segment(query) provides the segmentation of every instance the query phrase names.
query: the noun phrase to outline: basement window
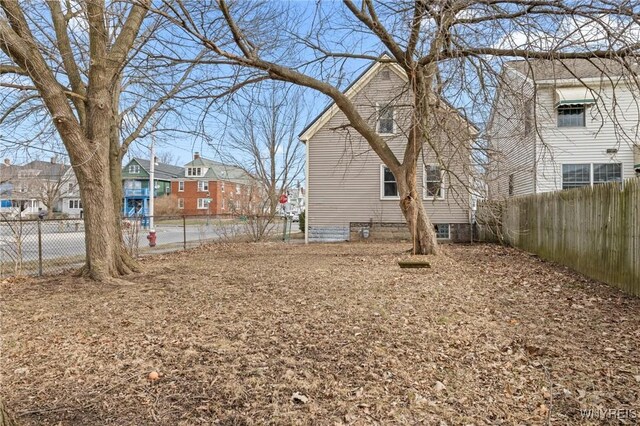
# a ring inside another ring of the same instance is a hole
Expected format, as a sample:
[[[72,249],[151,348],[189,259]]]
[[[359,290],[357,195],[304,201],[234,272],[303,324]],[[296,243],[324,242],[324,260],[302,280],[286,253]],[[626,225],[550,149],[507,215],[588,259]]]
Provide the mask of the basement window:
[[[450,225],[448,224],[435,224],[434,226],[437,240],[438,239],[450,239]]]

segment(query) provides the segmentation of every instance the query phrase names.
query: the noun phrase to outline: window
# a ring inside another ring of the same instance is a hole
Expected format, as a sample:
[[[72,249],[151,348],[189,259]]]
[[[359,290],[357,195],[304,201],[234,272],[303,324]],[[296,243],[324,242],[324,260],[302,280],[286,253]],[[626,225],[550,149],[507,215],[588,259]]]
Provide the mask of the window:
[[[448,224],[435,224],[434,226],[437,240],[438,239],[450,239],[450,225]]]
[[[69,200],[69,209],[80,209],[82,208],[82,204],[81,200],[77,199],[71,199],[73,200]]]
[[[590,185],[590,164],[564,164],[562,167],[562,189],[570,189]]]
[[[378,113],[377,130],[379,134],[394,134],[394,109],[392,105],[387,105],[382,107],[378,106]]]
[[[209,204],[208,199],[206,198],[198,198],[197,203],[197,208],[200,209],[207,209]]]
[[[595,164],[564,164],[562,167],[562,189],[567,189],[604,183],[609,182],[622,182],[622,163],[597,163]]]
[[[585,127],[585,105],[566,105],[564,106],[560,106],[557,108],[558,114],[558,119],[557,123],[558,127]]]
[[[187,176],[202,176],[203,174],[203,169],[200,167],[188,167],[187,170]]]
[[[619,163],[607,163],[605,164],[593,164],[593,184],[599,184],[607,182],[622,182],[622,165]]]
[[[442,172],[440,166],[436,165],[425,165],[424,172],[424,198],[433,198],[444,199],[444,194]]]
[[[178,184],[178,191],[180,192],[184,192],[184,188],[185,182],[183,181],[179,181]]]
[[[203,192],[210,190],[209,189],[209,183],[206,181],[198,181],[198,191]]]
[[[221,192],[225,192],[225,187],[224,182],[221,182]]]
[[[514,192],[514,174],[510,174],[508,178],[508,194],[509,196],[513,196]]]
[[[129,173],[132,174],[136,174],[140,173],[140,166],[137,164],[131,164],[128,169]]]
[[[170,187],[171,186],[167,185],[165,187],[165,194],[168,195],[170,194]]]
[[[395,177],[388,167],[383,165],[381,168],[381,198],[398,198],[399,196],[397,188],[397,183]]]
[[[225,207],[225,201],[223,197],[221,200],[221,209],[223,209],[224,211]]]
[[[72,183],[68,183],[68,192],[73,192],[74,186],[74,184]]]
[[[183,198],[179,198],[178,201],[178,208],[180,209],[184,209],[184,200]]]
[[[390,75],[390,71],[388,70],[383,70],[381,73],[381,79],[384,80],[389,80],[391,79]]]
[[[241,186],[237,184],[236,185],[236,194],[241,194]]]

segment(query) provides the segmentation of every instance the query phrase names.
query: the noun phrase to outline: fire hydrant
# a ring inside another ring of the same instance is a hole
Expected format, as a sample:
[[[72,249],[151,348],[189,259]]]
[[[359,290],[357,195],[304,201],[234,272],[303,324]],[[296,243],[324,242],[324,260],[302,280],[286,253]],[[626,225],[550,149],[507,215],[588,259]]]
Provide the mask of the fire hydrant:
[[[156,245],[156,238],[157,240],[156,231],[154,230],[150,230],[148,235],[147,238],[149,242],[149,246],[151,247],[155,247]]]

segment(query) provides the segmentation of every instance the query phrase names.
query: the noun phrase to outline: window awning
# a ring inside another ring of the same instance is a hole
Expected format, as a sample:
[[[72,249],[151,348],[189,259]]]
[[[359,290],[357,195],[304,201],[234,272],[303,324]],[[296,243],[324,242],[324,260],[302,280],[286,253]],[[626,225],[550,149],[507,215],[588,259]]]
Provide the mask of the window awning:
[[[556,107],[567,105],[577,105],[594,104],[596,101],[596,93],[587,87],[572,87],[570,88],[556,88]]]

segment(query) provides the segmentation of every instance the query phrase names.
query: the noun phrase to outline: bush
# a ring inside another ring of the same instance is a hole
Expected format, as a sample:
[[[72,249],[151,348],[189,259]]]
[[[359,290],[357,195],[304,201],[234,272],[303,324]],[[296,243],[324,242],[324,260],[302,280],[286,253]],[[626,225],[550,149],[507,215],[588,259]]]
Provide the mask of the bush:
[[[306,211],[302,211],[299,215],[299,228],[302,233],[306,232],[305,231],[305,227]]]
[[[154,216],[169,216],[180,215],[181,211],[178,206],[178,197],[172,193],[171,195],[167,195],[161,196],[155,199],[154,210]]]

